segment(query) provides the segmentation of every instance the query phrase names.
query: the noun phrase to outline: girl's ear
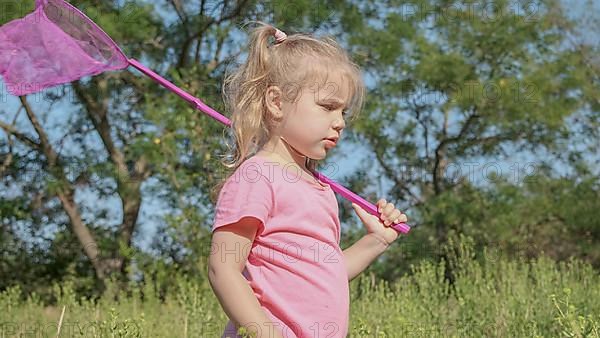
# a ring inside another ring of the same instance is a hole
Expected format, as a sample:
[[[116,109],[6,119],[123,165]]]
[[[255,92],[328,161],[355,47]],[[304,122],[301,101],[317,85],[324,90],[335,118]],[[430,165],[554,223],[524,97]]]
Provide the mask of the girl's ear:
[[[281,120],[283,118],[282,101],[283,97],[282,96],[283,94],[281,90],[278,86],[271,86],[267,88],[265,95],[265,100],[267,109],[271,116],[277,120]]]

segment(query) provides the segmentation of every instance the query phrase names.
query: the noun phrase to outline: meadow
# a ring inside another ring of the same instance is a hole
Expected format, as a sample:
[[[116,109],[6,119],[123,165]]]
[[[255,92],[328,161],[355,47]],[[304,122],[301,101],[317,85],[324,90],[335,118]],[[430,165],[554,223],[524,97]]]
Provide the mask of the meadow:
[[[376,279],[373,274],[362,274],[350,282],[351,312],[349,337],[600,337],[600,276],[589,264],[576,260],[556,262],[544,257],[531,260],[509,259],[485,250],[477,256],[473,250],[473,243],[468,237],[448,246],[447,260],[438,262],[424,261],[413,267],[412,272],[392,283]],[[0,294],[0,337],[56,337],[98,337],[219,337],[228,321],[206,279],[193,281],[179,276],[176,288],[163,297],[158,297],[155,288],[150,284],[132,285],[127,293],[111,286],[99,300],[77,299],[70,282],[52,285],[57,302],[45,306],[35,294],[23,295],[18,287],[9,288]]]

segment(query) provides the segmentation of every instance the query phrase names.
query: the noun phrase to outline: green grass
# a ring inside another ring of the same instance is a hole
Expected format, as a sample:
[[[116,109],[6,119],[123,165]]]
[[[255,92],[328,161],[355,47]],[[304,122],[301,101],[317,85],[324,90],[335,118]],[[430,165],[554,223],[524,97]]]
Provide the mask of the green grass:
[[[576,261],[556,263],[546,258],[531,260],[509,260],[499,255],[486,252],[477,257],[472,250],[472,241],[464,238],[459,243],[451,243],[453,250],[447,250],[448,264],[452,267],[454,283],[450,285],[445,278],[446,264],[424,261],[413,268],[413,273],[391,284],[363,274],[351,282],[351,300],[350,337],[600,337],[600,279],[598,273],[586,264]],[[0,337],[55,337],[63,306],[65,310],[59,337],[220,337],[227,320],[206,279],[192,282],[180,278],[175,289],[161,302],[151,287],[133,288],[128,296],[112,288],[97,303],[76,298],[71,284],[55,285],[56,305],[44,306],[35,295],[21,295],[19,288],[11,288],[0,294]]]

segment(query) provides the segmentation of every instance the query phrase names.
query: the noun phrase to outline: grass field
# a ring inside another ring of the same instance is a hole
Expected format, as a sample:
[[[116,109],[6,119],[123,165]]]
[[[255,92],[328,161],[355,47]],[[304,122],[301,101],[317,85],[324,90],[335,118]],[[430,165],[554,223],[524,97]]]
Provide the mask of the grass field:
[[[467,241],[458,244],[448,260],[454,275],[454,284],[447,283],[444,264],[424,261],[414,268],[412,273],[391,284],[376,280],[372,275],[363,274],[351,282],[351,300],[350,337],[600,337],[600,277],[589,265],[576,261],[557,263],[545,258],[533,260],[511,260],[484,253],[479,257],[473,254],[471,244]],[[151,287],[134,288],[128,296],[113,289],[97,302],[76,299],[69,283],[54,286],[57,303],[52,306],[44,306],[36,295],[27,295],[26,301],[18,288],[8,289],[0,295],[0,337],[56,337],[62,311],[65,310],[60,327],[60,337],[220,337],[227,320],[206,280],[190,281],[180,278],[177,288],[160,301]]]

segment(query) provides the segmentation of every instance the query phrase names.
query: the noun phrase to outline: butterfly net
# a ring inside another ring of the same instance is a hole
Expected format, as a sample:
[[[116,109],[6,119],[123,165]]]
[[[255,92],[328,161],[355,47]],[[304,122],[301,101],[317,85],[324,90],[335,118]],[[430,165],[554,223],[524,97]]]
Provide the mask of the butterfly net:
[[[123,69],[131,65],[183,98],[194,104],[196,108],[205,112],[225,124],[229,126],[230,120],[218,113],[198,99],[182,90],[133,59],[129,60],[109,36],[82,12],[63,0],[36,0],[36,9],[23,18],[14,20],[0,27],[0,74],[4,79],[8,92],[16,96],[34,93],[53,86],[71,82],[86,76],[92,76],[107,71]],[[329,181],[334,189],[350,200],[372,210],[377,210],[361,198],[333,181]],[[408,232],[409,227],[401,223],[401,232]]]
[[[125,69],[129,64],[127,58],[114,41],[84,14],[76,8],[63,0],[38,0],[34,11],[23,18],[14,20],[0,27],[0,74],[3,78],[9,92],[14,95],[27,95],[56,85],[74,81],[84,76],[94,75],[107,71]]]

